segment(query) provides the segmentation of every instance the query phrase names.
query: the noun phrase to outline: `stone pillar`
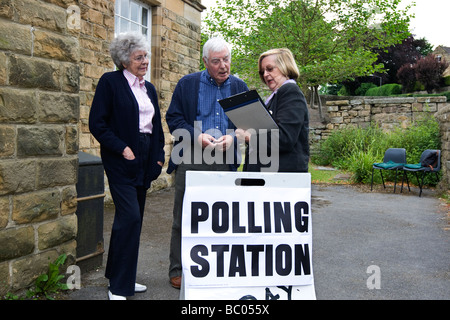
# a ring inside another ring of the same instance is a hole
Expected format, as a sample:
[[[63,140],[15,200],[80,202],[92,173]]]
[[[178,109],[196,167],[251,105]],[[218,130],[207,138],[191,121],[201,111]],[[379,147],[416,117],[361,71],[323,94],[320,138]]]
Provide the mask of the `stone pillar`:
[[[78,33],[69,25],[68,1],[5,0],[0,9],[0,244],[0,295],[30,286],[36,277],[47,270],[49,262],[53,261],[61,254],[67,254],[69,263],[75,261],[77,223],[76,214],[76,196],[78,137],[79,101],[80,55]]]

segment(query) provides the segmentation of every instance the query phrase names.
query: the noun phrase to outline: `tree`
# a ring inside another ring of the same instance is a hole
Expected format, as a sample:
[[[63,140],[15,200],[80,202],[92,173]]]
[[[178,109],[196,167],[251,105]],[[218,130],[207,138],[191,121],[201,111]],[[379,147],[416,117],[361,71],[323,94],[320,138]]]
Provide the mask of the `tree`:
[[[223,0],[211,9],[205,20],[206,34],[220,34],[233,45],[233,72],[241,76],[251,85],[259,83],[257,61],[260,54],[269,49],[279,47],[287,47],[292,51],[300,70],[299,84],[302,88],[317,87],[322,84],[335,83],[361,76],[372,74],[383,69],[382,64],[375,64],[377,57],[372,48],[384,48],[400,42],[409,35],[408,28],[411,16],[407,14],[411,5],[402,10],[399,6],[400,0],[389,0],[385,1],[375,0],[300,0],[296,1],[282,0]]]
[[[432,93],[433,89],[439,88],[441,79],[444,72],[450,64],[443,59],[439,61],[436,56],[430,53],[429,55],[417,61],[415,67],[416,79],[422,83],[425,87],[428,93]]]
[[[414,91],[416,79],[415,65],[411,63],[406,63],[399,69],[397,73],[397,77],[399,82],[402,86],[402,91],[405,93]]]
[[[397,73],[401,67],[407,64],[414,64],[422,57],[426,56],[432,52],[432,46],[425,38],[415,39],[413,35],[411,35],[401,42],[388,48],[378,49],[374,51],[379,56],[376,63],[383,64],[386,71],[382,74],[376,74],[382,78],[382,84],[394,83],[398,83]]]

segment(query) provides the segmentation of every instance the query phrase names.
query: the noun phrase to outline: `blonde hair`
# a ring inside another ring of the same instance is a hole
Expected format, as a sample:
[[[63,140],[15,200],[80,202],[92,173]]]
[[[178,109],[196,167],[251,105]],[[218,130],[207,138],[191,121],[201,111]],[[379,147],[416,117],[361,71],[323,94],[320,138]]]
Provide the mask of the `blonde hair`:
[[[299,76],[299,71],[296,63],[292,53],[289,49],[285,48],[279,48],[275,49],[272,49],[261,54],[259,58],[258,66],[259,72],[260,77],[263,83],[265,83],[264,76],[264,72],[261,67],[262,60],[268,56],[275,55],[276,59],[277,66],[282,74],[288,78],[288,79],[292,79],[296,80]]]

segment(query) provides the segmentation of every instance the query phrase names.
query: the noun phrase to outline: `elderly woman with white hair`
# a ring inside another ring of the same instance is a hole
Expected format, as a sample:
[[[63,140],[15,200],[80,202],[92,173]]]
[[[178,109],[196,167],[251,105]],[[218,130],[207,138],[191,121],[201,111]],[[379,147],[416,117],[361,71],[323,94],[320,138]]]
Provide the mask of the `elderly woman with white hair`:
[[[110,48],[111,56],[118,70],[105,73],[98,82],[89,117],[89,129],[100,144],[102,161],[108,179],[110,192],[115,205],[115,215],[112,230],[105,275],[110,281],[108,295],[110,300],[123,300],[137,292],[144,292],[147,286],[136,283],[137,264],[141,229],[147,190],[153,180],[159,176],[164,162],[164,137],[156,90],[152,84],[144,79],[149,66],[149,46],[142,34],[126,33],[117,36],[111,43]]]

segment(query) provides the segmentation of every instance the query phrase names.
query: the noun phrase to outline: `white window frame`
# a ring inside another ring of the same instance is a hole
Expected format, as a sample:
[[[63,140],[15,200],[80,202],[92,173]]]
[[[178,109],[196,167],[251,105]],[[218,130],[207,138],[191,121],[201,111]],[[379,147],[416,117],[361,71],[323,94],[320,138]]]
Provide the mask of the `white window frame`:
[[[150,6],[138,1],[134,0],[115,0],[115,26],[114,35],[116,36],[120,33],[136,30],[143,34],[146,38],[151,48],[152,18],[152,9]],[[150,81],[151,56],[149,51],[149,69],[145,76],[145,80]],[[143,14],[145,8],[147,11],[147,19],[143,18]],[[132,17],[132,9],[137,9],[135,8],[139,9],[134,11]],[[146,34],[143,32],[146,28]]]

